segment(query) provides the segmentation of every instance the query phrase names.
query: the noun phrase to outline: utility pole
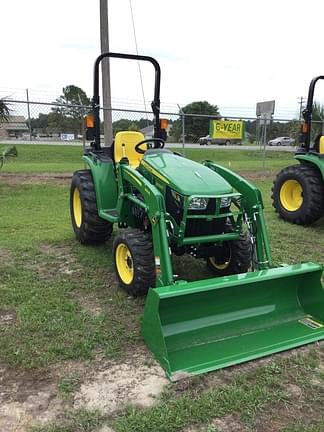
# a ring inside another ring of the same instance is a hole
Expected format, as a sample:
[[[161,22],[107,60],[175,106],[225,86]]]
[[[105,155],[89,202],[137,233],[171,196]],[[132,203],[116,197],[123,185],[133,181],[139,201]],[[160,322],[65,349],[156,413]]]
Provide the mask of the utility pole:
[[[185,155],[185,114],[183,110],[178,103],[177,105],[179,109],[179,113],[181,117],[182,125],[182,153],[184,157]]]
[[[299,117],[299,121],[303,120],[302,119],[302,113],[304,101],[306,100],[306,98],[302,96],[298,98],[299,100],[298,104],[299,103],[300,104]]]
[[[109,58],[105,58],[102,62],[102,86],[103,94],[102,103],[104,108],[104,136],[105,146],[111,146],[113,139],[112,119],[111,104],[110,76],[110,69]],[[108,5],[108,0],[100,0],[100,26],[101,48],[101,53],[109,52],[109,48]]]

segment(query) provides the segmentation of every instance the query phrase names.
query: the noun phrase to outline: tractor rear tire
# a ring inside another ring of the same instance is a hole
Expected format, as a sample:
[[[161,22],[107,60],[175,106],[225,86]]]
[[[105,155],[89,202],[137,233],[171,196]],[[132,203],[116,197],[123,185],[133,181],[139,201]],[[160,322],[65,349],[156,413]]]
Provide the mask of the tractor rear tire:
[[[321,175],[318,169],[311,165],[303,163],[302,164],[290,166],[282,170],[277,176],[273,184],[272,193],[273,206],[280,216],[285,220],[292,223],[303,225],[308,225],[313,223],[319,219],[324,213],[324,183]]]
[[[147,294],[149,288],[155,287],[156,279],[156,275],[155,260],[153,251],[153,247],[150,235],[138,229],[126,230],[119,233],[116,237],[113,244],[113,248],[114,266],[120,287],[133,297],[143,296]]]
[[[216,275],[221,276],[243,273],[247,272],[251,266],[252,258],[252,246],[248,235],[242,233],[239,239],[230,241],[224,241],[219,248],[216,256],[208,257],[206,261],[209,269]]]
[[[70,191],[70,210],[72,226],[77,239],[83,244],[98,244],[106,242],[112,234],[113,224],[99,217],[98,213],[95,190],[92,175],[90,170],[79,170],[74,173],[72,179]]]

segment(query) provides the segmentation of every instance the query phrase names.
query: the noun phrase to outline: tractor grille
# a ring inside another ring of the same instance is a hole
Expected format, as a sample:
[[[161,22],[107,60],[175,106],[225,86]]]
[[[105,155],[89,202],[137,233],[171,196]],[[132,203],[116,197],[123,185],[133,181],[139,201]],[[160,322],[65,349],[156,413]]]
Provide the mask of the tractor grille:
[[[186,221],[185,237],[190,237],[210,235],[223,233],[227,222],[227,217],[208,220],[204,217],[208,215],[214,215],[216,210],[216,198],[208,198],[207,209],[201,210],[194,209],[188,210],[188,216],[200,216],[203,218],[196,218],[192,219],[189,217]],[[170,187],[166,187],[166,211],[171,214],[177,224],[180,225],[183,217],[183,206],[184,204],[182,196],[178,194],[178,200],[172,195],[172,191]],[[230,208],[224,207],[220,209],[220,213],[228,214]]]
[[[186,225],[185,236],[190,237],[207,235],[216,234],[220,234],[224,232],[224,228],[228,217],[223,217],[225,218],[220,218],[211,220],[201,219],[192,219],[188,218]],[[188,210],[188,215],[203,215],[214,214],[216,209],[216,198],[209,198],[208,204],[206,210]],[[228,213],[229,209],[227,208],[220,208],[220,213]]]
[[[202,236],[214,234],[220,234],[224,232],[225,224],[226,226],[227,217],[219,219],[215,219],[208,221],[205,219],[187,219],[187,221],[185,233],[185,237],[189,237]]]

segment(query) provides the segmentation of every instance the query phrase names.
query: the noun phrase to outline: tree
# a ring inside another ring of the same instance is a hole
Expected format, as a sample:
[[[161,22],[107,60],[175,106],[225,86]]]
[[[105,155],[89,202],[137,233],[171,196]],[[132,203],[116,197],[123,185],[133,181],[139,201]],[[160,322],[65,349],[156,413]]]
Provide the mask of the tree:
[[[114,122],[113,123],[113,131],[114,135],[120,131],[135,130],[139,130],[139,127],[136,125],[134,125],[135,122],[131,120],[127,119],[120,119]]]
[[[82,89],[73,85],[69,85],[63,88],[63,95],[56,99],[55,103],[62,105],[51,109],[57,115],[52,117],[51,127],[62,130],[66,130],[75,131],[81,134],[83,117],[87,111],[86,107],[90,105],[90,100]]]
[[[9,104],[2,98],[0,100],[0,122],[3,121],[7,121],[9,120],[10,112]]]
[[[73,85],[69,85],[63,88],[63,95],[56,99],[56,103],[66,106],[62,107],[53,108],[53,112],[59,112],[68,117],[72,117],[73,118],[78,119],[83,115],[84,109],[80,106],[90,106],[90,100],[82,89]]]
[[[209,130],[209,124],[211,118],[221,118],[219,110],[217,105],[212,105],[206,101],[197,101],[189,104],[182,108],[182,112],[186,114],[191,114],[200,115],[201,117],[189,116],[185,116],[185,137],[187,141],[197,142],[199,138],[208,134]],[[181,140],[182,132],[182,122],[181,118],[175,121],[169,134],[177,141]],[[178,115],[181,116],[181,111]],[[211,116],[209,117],[203,117],[204,116]]]
[[[39,113],[38,118],[31,118],[31,126],[32,130],[37,129],[46,129],[48,126],[48,114]]]
[[[324,105],[322,105],[318,102],[315,101],[313,105],[312,115],[312,119],[311,136],[311,140],[314,141],[318,135],[323,133],[324,131]]]
[[[146,120],[148,119],[141,118],[140,120],[120,119],[113,122],[113,130],[114,136],[117,132],[122,131],[132,130],[135,131],[139,131],[149,125],[151,125],[154,123],[150,120]]]

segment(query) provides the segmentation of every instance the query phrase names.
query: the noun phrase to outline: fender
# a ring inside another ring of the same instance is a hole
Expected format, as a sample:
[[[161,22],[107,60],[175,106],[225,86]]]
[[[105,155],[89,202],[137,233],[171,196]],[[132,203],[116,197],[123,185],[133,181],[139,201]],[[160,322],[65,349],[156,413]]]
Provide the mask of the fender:
[[[297,154],[293,157],[296,159],[301,163],[309,163],[315,165],[318,169],[322,176],[323,182],[324,180],[324,158],[322,158],[309,154]]]

